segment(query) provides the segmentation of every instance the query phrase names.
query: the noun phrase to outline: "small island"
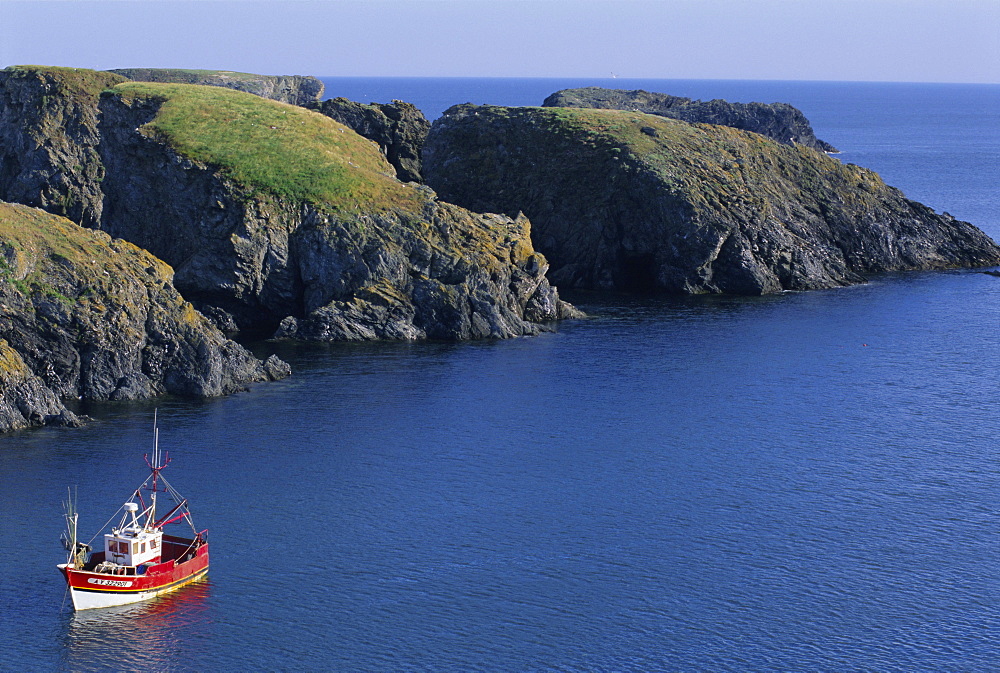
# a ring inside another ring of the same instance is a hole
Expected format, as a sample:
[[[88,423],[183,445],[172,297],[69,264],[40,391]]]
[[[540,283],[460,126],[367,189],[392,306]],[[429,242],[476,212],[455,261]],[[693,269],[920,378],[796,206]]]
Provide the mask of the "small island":
[[[424,151],[424,178],[445,199],[475,210],[509,213],[522,212],[532,221],[535,245],[551,260],[553,283],[566,287],[688,294],[715,293],[750,295],[836,287],[863,282],[867,274],[891,271],[991,266],[1000,263],[1000,247],[979,229],[909,200],[869,170],[842,162],[810,147],[784,144],[759,134],[719,125],[695,124],[643,113],[604,109],[540,107],[530,108],[460,105],[449,109],[433,126]]]

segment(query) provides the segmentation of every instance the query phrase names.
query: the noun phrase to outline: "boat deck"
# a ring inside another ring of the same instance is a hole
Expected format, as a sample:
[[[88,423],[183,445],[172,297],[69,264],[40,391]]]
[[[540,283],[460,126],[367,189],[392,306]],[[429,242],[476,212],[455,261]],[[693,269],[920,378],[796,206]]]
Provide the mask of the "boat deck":
[[[122,566],[117,569],[116,575],[143,575],[147,566],[158,565],[172,561],[181,563],[193,557],[198,547],[205,543],[204,539],[199,541],[193,539],[167,535],[163,535],[160,561],[155,564],[145,564],[137,566]],[[92,552],[87,563],[77,570],[87,572],[95,572],[95,568],[105,560],[105,551]]]

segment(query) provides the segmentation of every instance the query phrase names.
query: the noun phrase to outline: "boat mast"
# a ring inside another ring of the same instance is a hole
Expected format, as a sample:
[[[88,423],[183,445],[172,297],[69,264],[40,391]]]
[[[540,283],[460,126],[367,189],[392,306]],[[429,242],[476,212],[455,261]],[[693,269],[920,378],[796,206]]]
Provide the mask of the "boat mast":
[[[160,480],[159,472],[169,463],[169,454],[165,456],[161,465],[161,457],[158,445],[158,438],[159,434],[157,422],[157,410],[154,410],[154,445],[151,461],[148,455],[144,457],[151,471],[152,480],[151,491],[151,503],[146,523],[147,527],[153,525],[156,520],[156,502],[158,487],[158,483]],[[164,478],[164,484],[166,487],[166,482]]]
[[[158,409],[154,409],[154,438],[153,461],[153,488],[151,496],[151,507],[149,520],[156,521],[157,476],[159,460],[158,437],[158,428],[157,419]]]
[[[63,502],[66,530],[63,535],[63,543],[69,553],[67,563],[75,563],[77,554],[77,533],[78,515],[72,489],[68,487],[68,491],[67,500]]]

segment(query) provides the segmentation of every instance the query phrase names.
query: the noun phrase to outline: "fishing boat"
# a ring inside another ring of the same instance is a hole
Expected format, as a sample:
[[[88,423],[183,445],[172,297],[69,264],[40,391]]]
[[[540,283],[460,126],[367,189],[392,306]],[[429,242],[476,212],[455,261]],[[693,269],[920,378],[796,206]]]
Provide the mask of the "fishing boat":
[[[67,562],[57,566],[65,577],[74,609],[82,610],[123,605],[143,601],[177,589],[206,575],[209,565],[209,548],[206,530],[198,531],[194,526],[187,502],[167,481],[161,472],[171,460],[165,453],[161,462],[157,428],[154,420],[154,446],[152,455],[143,455],[151,474],[87,544],[77,541],[78,514],[72,492],[65,503],[66,532],[61,536],[68,552]],[[166,525],[188,523],[192,532],[188,535],[168,535],[163,530]],[[158,502],[158,495],[166,495],[172,502],[168,507]],[[95,551],[91,545],[104,532],[101,548]],[[158,516],[160,509],[166,512]]]

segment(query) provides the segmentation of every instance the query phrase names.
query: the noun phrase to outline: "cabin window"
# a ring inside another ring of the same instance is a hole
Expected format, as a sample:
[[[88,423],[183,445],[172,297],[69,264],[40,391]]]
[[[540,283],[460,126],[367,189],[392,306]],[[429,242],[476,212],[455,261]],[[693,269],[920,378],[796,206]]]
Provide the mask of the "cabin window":
[[[137,555],[139,553],[138,550],[139,543],[137,542],[133,542],[132,545],[132,553],[133,555]]]
[[[146,545],[144,541],[140,546],[140,551],[141,553],[145,553],[146,551]]]
[[[150,549],[156,549],[158,545],[158,541],[155,538],[150,541]]]

